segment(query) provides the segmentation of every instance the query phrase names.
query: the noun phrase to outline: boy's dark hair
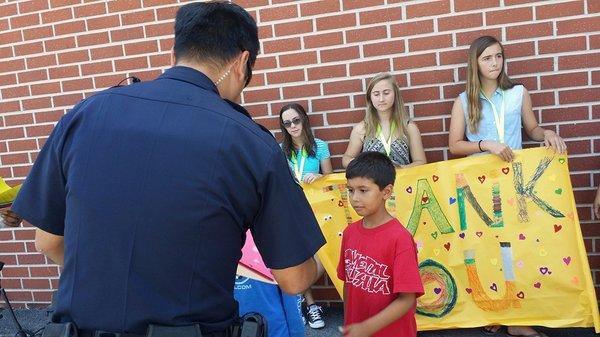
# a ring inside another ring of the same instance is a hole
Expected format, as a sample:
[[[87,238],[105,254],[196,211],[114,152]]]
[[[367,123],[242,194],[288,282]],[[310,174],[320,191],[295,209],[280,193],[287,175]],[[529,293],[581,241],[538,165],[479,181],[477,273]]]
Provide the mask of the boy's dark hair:
[[[175,39],[174,48],[176,60],[186,59],[201,62],[206,61],[215,62],[219,67],[244,51],[249,51],[248,70],[253,66],[259,50],[258,29],[255,21],[249,13],[241,7],[228,1],[211,1],[209,2],[193,2],[180,7],[176,15],[175,26]]]
[[[377,152],[363,152],[357,156],[354,160],[351,161],[346,170],[346,178],[349,179],[362,177],[371,179],[381,190],[390,184],[393,185],[395,181],[395,168],[391,160],[384,154]]]

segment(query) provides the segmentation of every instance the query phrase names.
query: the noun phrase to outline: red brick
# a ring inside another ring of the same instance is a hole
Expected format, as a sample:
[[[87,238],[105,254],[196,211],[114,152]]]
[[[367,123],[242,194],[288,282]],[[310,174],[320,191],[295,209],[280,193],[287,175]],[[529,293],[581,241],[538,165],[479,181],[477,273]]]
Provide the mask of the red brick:
[[[259,70],[273,69],[277,67],[277,58],[272,56],[268,57],[261,55],[260,54],[256,61],[253,69],[254,71]]]
[[[427,120],[423,120],[415,121],[422,135],[423,134],[427,134],[443,132],[444,130],[443,119],[429,119]],[[444,137],[440,137],[441,139],[446,138]]]
[[[305,80],[304,76],[304,72],[301,68],[297,70],[289,70],[283,71],[271,72],[267,74],[267,80],[268,84],[278,84],[292,82],[297,82]]]
[[[574,69],[591,68],[600,67],[600,53],[592,54],[587,53],[582,55],[560,56],[558,59],[558,67],[560,70],[569,69]]]
[[[505,0],[504,2],[505,6],[509,6],[523,4],[531,3],[536,2],[540,2],[537,0]]]
[[[42,42],[32,42],[34,43],[30,43],[19,45],[14,46],[14,51],[16,56],[19,56],[32,54],[43,53],[44,51]]]
[[[522,39],[529,38],[548,36],[553,36],[553,28],[551,22],[545,22],[543,23],[539,23],[529,24],[517,26],[511,26],[507,27],[507,31],[506,35],[508,40]]]
[[[103,47],[92,49],[90,51],[92,60],[111,58],[123,56],[123,46],[121,45],[117,45],[115,46],[111,46]]]
[[[52,68],[49,69],[49,75],[51,79],[65,78],[70,77],[75,77],[80,75],[78,66],[74,65],[70,66],[68,66]]]
[[[596,1],[588,1],[587,3],[588,13],[599,13],[600,11],[600,3]]]
[[[54,82],[50,83],[38,84],[31,85],[31,95],[43,95],[56,93],[60,92],[60,83]]]
[[[10,16],[17,15],[18,13],[18,11],[17,4],[13,3],[9,3],[7,4],[0,4],[0,12],[3,13],[3,16]]]
[[[279,94],[279,89],[275,88],[268,88],[270,89],[248,90],[243,91],[243,99],[244,103],[262,102],[279,100],[281,98]]]
[[[13,58],[14,56],[13,50],[11,46],[8,46],[4,47],[0,47],[0,59],[2,59]]]
[[[76,18],[84,17],[100,15],[105,14],[107,13],[106,2],[100,2],[102,3],[97,3],[87,4],[82,6],[74,7],[73,8],[74,13]]]
[[[440,100],[440,94],[439,87],[426,87],[428,88],[408,89],[402,89],[402,96],[405,102],[405,103],[418,102],[428,101],[435,100]]]
[[[59,276],[58,267],[52,266],[43,266],[41,267],[29,267],[29,270],[31,274],[31,277],[57,277]]]
[[[314,51],[309,51],[307,52],[303,52],[291,54],[281,55],[279,57],[279,67],[288,67],[302,65],[309,65],[317,63],[317,53]],[[326,61],[321,60],[325,63]]]
[[[316,21],[316,25],[318,31],[325,30],[336,29],[355,26],[356,24],[356,18],[355,14],[351,13],[349,14],[344,14],[332,16],[317,18]]]
[[[44,97],[40,98],[35,98],[23,100],[22,104],[24,109],[29,110],[43,109],[51,107],[51,98],[49,97]],[[33,93],[33,88],[32,90],[32,95]]]
[[[539,90],[538,84],[538,80],[537,76],[516,76],[511,79],[517,83],[521,84],[530,91]]]
[[[373,74],[377,73],[382,72],[390,71],[390,59],[383,59],[381,60],[363,61],[361,62],[351,63],[349,68],[350,76]]]
[[[472,13],[474,14],[457,15],[449,17],[439,18],[437,19],[438,25],[438,31],[443,31],[461,29],[475,27],[479,27],[483,25],[483,17],[481,13]]]
[[[77,79],[65,81],[62,82],[62,91],[65,92],[78,91],[92,89],[93,87],[93,82],[91,78],[83,78],[81,79]]]
[[[47,80],[48,79],[48,75],[46,70],[44,69],[37,69],[39,70],[34,70],[18,73],[17,75],[19,83],[26,83],[30,82]]]
[[[10,115],[6,115],[4,118],[6,126],[18,126],[28,124],[33,124],[33,115],[30,113],[24,113],[26,114]],[[19,140],[14,142],[9,142],[9,147],[10,151],[23,151],[18,149]]]
[[[83,99],[83,94],[79,93],[74,93],[70,94],[66,94],[52,97],[54,107],[58,107],[63,106],[69,107],[73,106]],[[44,130],[39,130],[40,134],[37,136],[41,136],[45,135]]]
[[[48,9],[48,1],[44,0],[31,0],[29,1],[23,2],[18,4],[19,9],[19,13],[21,14],[39,11],[43,10]]]
[[[416,118],[420,117],[433,116],[437,116],[446,115],[450,114],[453,104],[453,101],[448,101],[444,102],[435,103],[415,104],[413,107],[414,111],[414,115]]]
[[[142,27],[132,27],[134,28],[129,28],[111,31],[110,33],[110,37],[112,42],[129,40],[144,38],[144,32]]]
[[[323,94],[326,95],[339,94],[343,93],[362,92],[363,90],[362,84],[361,80],[353,79],[351,80],[345,80],[333,82],[327,82],[323,83]]]
[[[17,256],[19,264],[45,264],[46,260],[44,255],[38,253],[36,254],[23,254]],[[17,240],[33,240],[35,237],[35,230],[27,230],[23,231],[18,231],[14,234],[18,236]]]
[[[559,92],[559,100],[560,104],[566,104],[586,102],[595,102],[600,101],[600,88],[586,88],[584,89],[578,89],[562,91]],[[598,128],[593,131],[597,132]]]
[[[83,64],[81,66],[81,75],[85,76],[103,73],[114,72],[113,68],[112,63],[111,61],[104,61],[100,62]]]
[[[303,37],[304,45],[305,48],[316,48],[328,46],[338,45],[343,43],[343,34],[340,32],[333,32],[331,33],[317,34]]]
[[[268,54],[287,51],[291,51],[300,50],[301,48],[300,37],[293,37],[295,38],[280,39],[272,41],[267,41],[263,43],[263,47],[264,53]]]
[[[23,41],[23,39],[20,31],[10,31],[12,32],[0,33],[0,44],[3,45],[9,45],[15,43],[17,43]]]
[[[281,36],[303,34],[313,32],[313,25],[312,20],[305,20],[301,21],[296,21],[287,23],[283,23],[274,25],[274,31],[276,36]]]
[[[36,57],[31,57],[27,59],[27,68],[31,69],[36,68],[52,66],[57,64],[55,55],[46,55],[42,56]],[[0,72],[2,67],[0,65]],[[23,60],[19,60],[17,61],[21,61]]]
[[[150,66],[152,68],[156,68],[169,66],[171,63],[171,55],[169,54],[163,54],[159,55],[153,55],[149,56]],[[257,77],[255,76],[254,75],[253,80],[254,82],[254,77]]]
[[[456,12],[472,10],[479,9],[496,7],[500,7],[500,0],[480,0],[476,1],[470,0],[454,0],[454,9]]]
[[[26,127],[26,131],[27,137],[41,137],[48,136],[51,132],[54,127],[54,125],[37,125],[33,126]],[[56,102],[54,105],[57,106]],[[54,96],[53,100],[56,98]]]
[[[306,84],[308,85],[293,86],[287,87],[283,87],[282,92],[283,90],[283,99],[304,98],[302,97],[321,96],[320,88],[320,84]]]
[[[531,41],[532,42],[513,43],[504,45],[505,57],[508,58],[521,57],[528,56],[532,56],[536,55],[535,46],[535,42]]]
[[[549,109],[543,109],[541,113],[541,123],[548,123],[565,122],[581,120],[587,120],[589,115],[589,110],[587,106],[580,106],[578,107],[555,108]]]
[[[8,72],[12,72],[25,69],[25,64],[23,59],[16,59],[18,60],[0,61],[0,73]]]
[[[302,17],[317,15],[328,13],[336,13],[340,10],[340,6],[338,1],[323,1],[321,0],[308,3],[300,3],[300,12]]]
[[[320,57],[321,63],[333,62],[337,61],[346,60],[352,60],[360,58],[360,50],[358,46],[349,46],[351,47],[346,47],[331,49],[325,49],[320,51]]]
[[[12,112],[21,110],[20,107],[19,101],[0,101],[0,113]],[[0,122],[0,126],[4,127],[4,124]]]
[[[46,24],[47,23],[52,23],[61,21],[65,21],[73,19],[73,15],[72,10],[71,8],[62,8],[60,9],[54,10],[42,13],[41,15],[42,21],[42,23]]]
[[[433,32],[433,20],[422,20],[424,21],[411,22],[391,25],[391,36],[393,37],[408,36],[413,35],[424,34]]]
[[[79,0],[50,0],[50,7],[53,8],[63,7],[66,6],[79,4],[82,2]]]
[[[58,121],[64,114],[64,110],[55,110],[53,111],[43,111],[35,113],[35,119],[36,123],[46,123],[50,122],[54,123]]]
[[[592,35],[589,37],[590,41],[590,49],[600,49],[600,35]]]
[[[411,86],[418,85],[442,83],[448,83],[454,81],[453,69],[448,69],[446,70],[439,70],[422,72],[418,72],[410,73],[410,80]]]
[[[448,99],[452,99],[456,98],[459,94],[465,90],[465,85],[461,83],[462,84],[457,84],[447,85],[443,86],[443,98]]]
[[[436,49],[451,47],[452,45],[452,35],[438,35],[436,36],[410,39],[408,44],[410,52],[425,50],[438,50]]]
[[[387,28],[384,26],[375,26],[377,27],[362,28],[351,30],[345,31],[346,37],[346,42],[350,43],[357,42],[374,40],[387,38]]]
[[[25,40],[32,40],[45,38],[52,37],[53,35],[53,31],[52,26],[44,26],[40,27],[36,27],[25,29],[23,31],[23,36]]]
[[[555,101],[554,92],[545,92],[541,93],[530,93],[533,107],[551,106],[555,105]]]
[[[547,40],[538,40],[538,49],[540,54],[559,53],[571,51],[586,50],[586,36],[575,36],[577,37],[558,38],[554,38]]]
[[[7,99],[20,97],[24,97],[30,95],[29,88],[26,84],[25,86],[10,87],[6,87],[0,90],[2,95],[2,99]]]
[[[339,97],[333,97],[314,99],[312,102],[312,112],[322,111],[326,111],[346,109],[350,107],[350,102],[347,95]]]
[[[62,38],[49,40],[45,40],[44,42],[45,46],[45,50],[48,52],[62,50],[66,49],[75,48],[76,45],[74,37],[66,37]]]
[[[175,18],[176,13],[179,8],[179,4],[174,6],[165,8],[161,8],[157,9],[157,19],[158,21],[167,20],[174,20]]]
[[[356,124],[364,119],[365,112],[364,108],[356,110],[345,110],[341,112],[330,112],[326,113],[328,123],[331,125],[347,124],[349,123]],[[329,143],[330,152],[333,154],[343,154],[347,147],[347,142],[343,143]]]
[[[29,272],[27,267],[16,266],[14,267],[10,266],[6,266],[2,271],[2,276],[7,278],[10,277],[29,277]],[[16,244],[19,249],[19,252],[24,252],[24,247],[23,243],[14,243],[12,244]],[[0,247],[4,246],[7,243],[3,243]]]
[[[118,27],[120,26],[120,20],[118,15],[111,15],[109,16],[105,16],[93,18],[86,19],[87,25],[89,31],[103,29]]]
[[[122,25],[132,25],[155,21],[154,10],[150,10],[140,11],[132,13],[126,13],[122,14],[122,18],[121,19]]]
[[[143,0],[143,7],[153,7],[170,4],[174,4],[178,2],[177,0]],[[244,1],[236,1],[237,4],[245,8],[256,6],[253,4],[259,5],[263,5],[266,0],[261,1],[251,0],[246,0]]]
[[[4,155],[0,156],[0,160],[3,164],[4,165],[14,165],[25,164],[29,163],[29,157],[27,153],[14,153],[12,154]],[[1,252],[1,248],[0,246],[0,250]]]
[[[342,6],[344,11],[355,9],[369,7],[378,6],[384,4],[384,0],[342,0]]]
[[[361,12],[360,11],[359,18],[360,25],[365,25],[377,23],[386,23],[390,22],[399,21],[402,19],[402,8],[398,7],[392,7],[388,6],[383,9]]]
[[[149,41],[140,42],[128,44],[124,45],[125,51],[126,56],[133,55],[146,54],[150,53],[154,53],[158,51],[158,47],[156,41],[151,40]]]
[[[486,13],[486,25],[495,25],[511,23],[518,22],[525,22],[532,21],[533,17],[533,12],[531,7],[523,7],[519,8],[507,9],[506,8],[496,11],[491,11]]]
[[[330,127],[328,128],[319,129],[315,130],[315,136],[323,140],[328,141],[336,140],[341,139],[348,139],[350,135],[352,127]]]
[[[295,5],[273,7],[269,7],[259,10],[260,16],[260,22],[266,22],[285,19],[289,19],[298,17],[298,6],[294,4]]]
[[[591,17],[581,18],[569,20],[559,21],[556,23],[557,29],[557,34],[562,35],[566,34],[581,33],[587,33],[596,31],[600,31],[600,20],[598,16],[593,16]]]
[[[4,85],[12,85],[17,84],[17,78],[16,74],[12,73],[11,75],[10,73],[8,74],[0,75],[0,83],[2,83]]]
[[[418,68],[427,67],[436,65],[436,57],[434,53],[429,53],[431,54],[412,55],[395,58],[393,60],[393,70],[397,71],[400,70],[404,70]]]
[[[508,62],[508,71],[509,75],[522,74],[533,73],[540,72],[553,71],[554,66],[554,62],[552,58],[535,58],[537,59],[532,59],[520,61],[516,61]]]
[[[168,22],[164,23],[160,23],[151,25],[149,24],[144,26],[146,37],[153,37],[160,36],[173,35],[174,31],[173,23],[171,22]]]
[[[64,23],[54,25],[55,34],[56,36],[61,35],[72,34],[85,31],[86,29],[85,23],[84,19],[79,21],[72,21]]]
[[[50,289],[50,283],[48,279],[24,279],[22,280],[23,284],[24,289]],[[51,295],[44,298],[49,300],[51,299]],[[35,294],[38,295],[37,291]]]
[[[502,32],[501,28],[492,28],[488,29],[481,29],[472,31],[464,32],[460,32],[456,33],[456,42],[457,46],[463,46],[467,45],[468,46],[476,39],[484,35],[488,35],[492,36],[501,41]]]
[[[254,118],[261,116],[265,116],[268,115],[268,105],[266,104],[262,104],[250,105],[246,104],[244,107],[246,108],[250,115]]]
[[[535,7],[536,19],[539,20],[568,16],[571,16],[584,14],[584,6],[582,1],[571,1],[573,2],[551,4],[539,6]]]
[[[404,40],[391,40],[393,41],[378,42],[370,44],[363,45],[363,55],[366,57],[378,56],[383,55],[391,55],[403,53],[405,51],[404,44]]]
[[[439,53],[440,57],[440,65],[461,64],[467,63],[466,62],[468,58],[468,50],[462,49],[460,50],[456,50],[444,51]]]
[[[94,81],[94,85],[97,89],[109,87],[116,85],[126,77],[126,74],[110,74],[112,75],[96,76],[93,77]]]
[[[90,61],[89,60],[88,50],[78,50],[69,52],[62,53],[57,55],[59,64],[64,65],[62,64],[67,64],[86,61]]]
[[[143,69],[148,67],[148,64],[147,59],[144,55],[143,57],[138,57],[126,59],[116,60],[114,61],[115,65],[115,70],[118,71],[123,71],[137,69]]]
[[[322,66],[310,68],[307,69],[308,80],[311,81],[318,80],[326,78],[336,78],[348,76],[345,65],[333,65],[331,66]]]
[[[23,15],[12,17],[10,19],[10,24],[12,29],[21,28],[29,26],[39,25],[40,23],[40,16],[37,12],[33,14]]]
[[[411,5],[407,5],[406,10],[407,17],[408,19],[416,17],[431,16],[446,14],[450,12],[450,5],[448,0],[443,0],[441,1],[431,2]]]
[[[588,72],[579,72],[577,73],[570,73],[553,75],[549,75],[541,76],[541,89],[551,89],[569,87],[584,86],[588,84]]]
[[[267,39],[270,38],[274,36],[272,24],[267,26],[259,26],[258,29],[258,34],[259,40]]]
[[[108,2],[108,8],[109,12],[116,12],[129,11],[141,8],[141,1],[139,0],[121,0],[117,1],[112,1]]]
[[[588,156],[586,157],[573,157],[569,158],[569,167],[570,171],[577,171],[600,170],[600,161],[594,156]],[[589,123],[585,125],[580,125],[581,128],[585,129],[589,127],[592,127],[592,123]],[[596,128],[594,131],[598,130],[597,128],[599,127],[598,123],[593,123]],[[590,204],[594,197],[587,197],[592,200],[586,201]],[[562,124],[561,127],[561,137],[563,133],[562,130]],[[577,204],[581,202],[580,200],[576,200]],[[580,136],[579,132],[576,137]],[[570,125],[563,125],[566,126],[572,126]],[[592,192],[593,195],[593,191],[589,191]]]

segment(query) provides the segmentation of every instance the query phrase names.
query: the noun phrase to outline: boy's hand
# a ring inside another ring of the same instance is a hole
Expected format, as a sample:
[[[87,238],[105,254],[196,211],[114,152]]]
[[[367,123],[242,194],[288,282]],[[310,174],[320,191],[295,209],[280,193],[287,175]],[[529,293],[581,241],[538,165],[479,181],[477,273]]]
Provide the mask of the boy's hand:
[[[339,329],[343,336],[348,337],[367,337],[371,336],[372,333],[366,324],[362,323],[357,323],[341,327]]]
[[[19,216],[8,208],[2,208],[4,209],[0,209],[0,218],[4,223],[6,226],[11,227],[18,227],[22,220]]]

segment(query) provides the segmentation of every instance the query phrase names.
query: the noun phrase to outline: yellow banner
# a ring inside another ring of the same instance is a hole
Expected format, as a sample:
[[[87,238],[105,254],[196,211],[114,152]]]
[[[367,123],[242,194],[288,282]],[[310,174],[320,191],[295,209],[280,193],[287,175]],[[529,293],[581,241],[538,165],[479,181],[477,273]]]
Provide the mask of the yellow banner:
[[[420,271],[426,294],[418,299],[417,318],[419,330],[475,327],[493,324],[522,325],[539,325],[551,327],[593,327],[600,333],[600,318],[590,270],[580,228],[569,175],[567,158],[544,148],[515,151],[516,161],[507,164],[491,154],[435,163],[408,169],[398,169],[393,197],[387,203],[388,210],[402,222],[413,235],[418,249]],[[344,173],[326,176],[313,184],[303,186],[328,243],[317,253],[339,292],[342,293],[342,284],[336,277],[342,231],[349,223],[360,219],[349,204]]]
[[[16,186],[14,187],[10,187],[1,177],[0,179],[0,207],[5,207],[10,206],[16,197],[17,194],[21,187],[21,185]]]

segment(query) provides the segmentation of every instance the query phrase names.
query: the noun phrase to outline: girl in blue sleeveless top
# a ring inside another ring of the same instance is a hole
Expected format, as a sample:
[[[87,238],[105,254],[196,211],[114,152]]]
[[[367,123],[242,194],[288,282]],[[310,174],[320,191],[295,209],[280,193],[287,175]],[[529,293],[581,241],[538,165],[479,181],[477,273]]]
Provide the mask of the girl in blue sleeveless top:
[[[283,106],[280,110],[280,125],[283,136],[283,140],[281,146],[292,172],[298,181],[309,184],[327,174],[333,171],[331,162],[329,149],[327,143],[315,137],[312,132],[308,116],[304,108],[300,104],[294,103]],[[310,288],[303,294],[306,302],[306,317],[310,327],[316,329],[323,328],[325,325],[322,315],[322,309],[315,302]],[[319,259],[315,255],[315,260],[319,266],[319,270],[324,270],[320,265]]]
[[[360,152],[374,151],[386,154],[396,167],[407,167],[425,164],[426,158],[421,139],[420,133],[417,125],[408,118],[400,92],[399,88],[393,76],[389,73],[382,73],[375,76],[369,83],[366,93],[366,101],[367,107],[364,120],[353,127],[347,149],[342,159],[342,163],[345,168]]]
[[[565,141],[552,130],[540,128],[533,112],[530,95],[522,85],[515,84],[507,75],[504,68],[504,50],[499,41],[492,36],[484,36],[475,40],[470,46],[468,60],[466,89],[454,102],[452,110],[449,137],[450,152],[455,155],[473,155],[483,153],[493,153],[508,162],[514,159],[513,149],[522,149],[521,128],[523,127],[529,138],[539,141],[561,153],[566,151]],[[528,326],[509,326],[506,333],[510,336],[547,337],[544,333],[539,332]],[[483,333],[494,334],[501,330],[501,325],[483,327]]]

